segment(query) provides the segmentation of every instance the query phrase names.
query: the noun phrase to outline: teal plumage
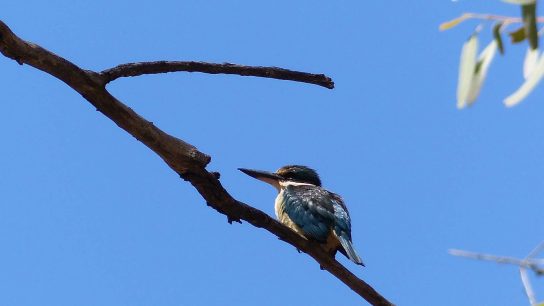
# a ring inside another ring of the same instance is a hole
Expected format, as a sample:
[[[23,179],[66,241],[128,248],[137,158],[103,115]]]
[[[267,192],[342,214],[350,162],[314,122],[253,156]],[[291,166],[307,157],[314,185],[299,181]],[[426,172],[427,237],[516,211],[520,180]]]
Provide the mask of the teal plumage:
[[[352,243],[351,232],[351,219],[348,212],[347,208],[344,203],[340,196],[333,194],[333,203],[335,218],[335,224],[334,231],[346,253],[344,254],[354,262],[363,265],[362,260],[356,252],[354,248]]]
[[[303,231],[305,236],[321,242],[326,242],[335,223],[335,216],[332,202],[326,197],[327,193],[324,189],[311,185],[287,185],[282,192],[283,210],[296,225]]]
[[[351,235],[351,219],[346,206],[340,196],[321,187],[321,182],[319,177],[313,169],[303,166],[286,166],[281,168],[275,173],[245,169],[239,169],[244,173],[270,184],[277,188],[279,193],[276,199],[275,211],[278,218],[282,223],[304,237],[322,243],[326,251],[333,253],[339,251],[357,264],[364,265],[361,259],[353,247]]]

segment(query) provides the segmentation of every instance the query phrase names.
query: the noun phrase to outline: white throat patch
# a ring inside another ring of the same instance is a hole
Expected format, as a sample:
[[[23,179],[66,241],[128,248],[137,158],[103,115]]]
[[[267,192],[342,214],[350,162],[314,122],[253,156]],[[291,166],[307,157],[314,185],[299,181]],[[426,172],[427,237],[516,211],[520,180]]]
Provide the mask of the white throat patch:
[[[280,181],[279,183],[282,188],[284,188],[288,186],[299,186],[303,185],[310,186],[315,186],[315,185],[310,183],[306,183],[290,181]]]

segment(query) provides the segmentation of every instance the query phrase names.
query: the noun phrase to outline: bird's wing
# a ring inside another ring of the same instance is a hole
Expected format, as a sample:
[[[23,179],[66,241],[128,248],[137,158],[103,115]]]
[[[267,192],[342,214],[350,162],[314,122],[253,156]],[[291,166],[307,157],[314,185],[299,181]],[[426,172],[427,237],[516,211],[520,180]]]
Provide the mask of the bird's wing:
[[[284,211],[295,224],[302,229],[305,235],[321,242],[325,242],[333,227],[335,217],[333,203],[329,198],[327,192],[321,188],[315,186],[301,185],[291,185],[286,187],[283,198],[284,204]]]
[[[338,195],[330,192],[330,198],[333,199],[333,204],[334,214],[335,220],[334,231],[340,243],[344,249],[348,258],[356,263],[364,266],[363,262],[355,250],[352,243],[351,232],[351,221],[348,210],[341,197]]]
[[[349,213],[345,204],[343,200],[340,195],[328,191],[329,196],[332,200],[333,210],[334,208],[335,226],[335,230],[338,234],[343,231],[351,241],[351,221]]]

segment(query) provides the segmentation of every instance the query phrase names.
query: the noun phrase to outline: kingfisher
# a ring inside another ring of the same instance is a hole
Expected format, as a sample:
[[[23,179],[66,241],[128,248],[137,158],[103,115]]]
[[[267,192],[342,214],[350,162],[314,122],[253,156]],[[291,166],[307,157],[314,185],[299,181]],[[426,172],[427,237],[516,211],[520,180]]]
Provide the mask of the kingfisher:
[[[315,170],[305,166],[297,165],[287,165],[274,172],[238,168],[244,173],[252,177],[265,182],[276,188],[278,192],[275,202],[275,212],[279,221],[306,239],[318,241],[333,257],[338,250],[356,264],[365,266],[353,246],[351,235],[351,222],[349,213],[345,204],[340,196],[323,188],[319,176]]]

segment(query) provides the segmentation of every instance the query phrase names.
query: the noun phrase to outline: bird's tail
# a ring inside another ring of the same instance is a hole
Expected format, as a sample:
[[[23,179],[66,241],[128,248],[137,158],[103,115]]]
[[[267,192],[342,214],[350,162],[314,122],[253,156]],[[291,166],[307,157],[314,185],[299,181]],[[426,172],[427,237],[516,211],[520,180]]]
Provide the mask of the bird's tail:
[[[338,238],[341,244],[345,251],[348,258],[355,263],[360,265],[365,266],[358,254],[356,252],[349,238],[343,233],[341,234],[343,235],[338,236]]]

